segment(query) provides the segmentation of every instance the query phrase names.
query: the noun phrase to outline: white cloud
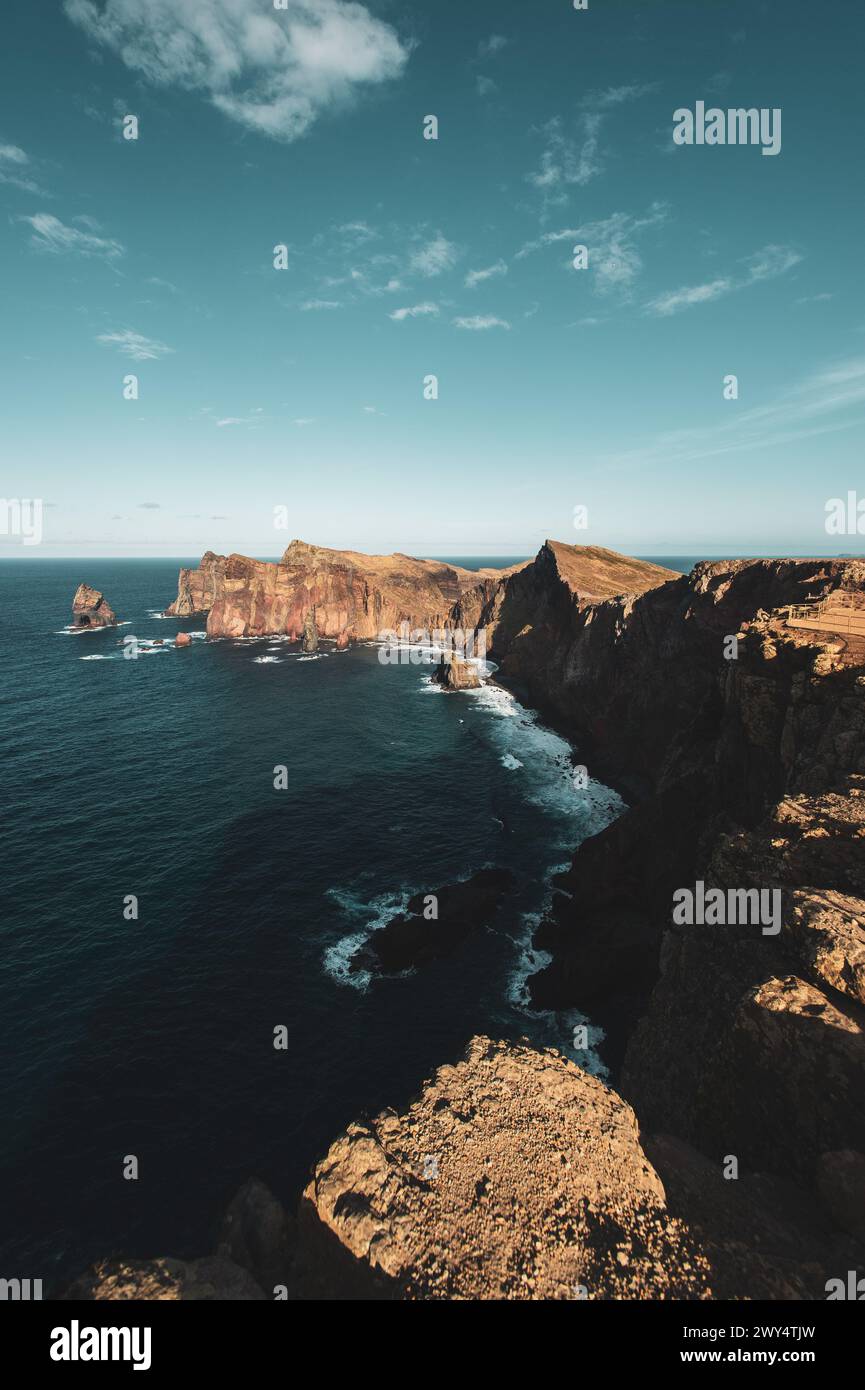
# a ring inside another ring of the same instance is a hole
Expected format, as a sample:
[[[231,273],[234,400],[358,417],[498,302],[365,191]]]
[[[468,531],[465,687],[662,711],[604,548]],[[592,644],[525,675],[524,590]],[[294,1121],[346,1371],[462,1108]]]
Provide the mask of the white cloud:
[[[466,288],[474,288],[479,284],[491,278],[508,274],[508,267],[505,260],[501,259],[495,264],[484,269],[468,272],[465,279]]]
[[[417,251],[410,258],[410,269],[427,277],[433,277],[451,268],[458,258],[459,253],[457,247],[440,234]]]
[[[116,240],[97,236],[66,225],[53,215],[41,213],[33,216],[25,216],[21,220],[29,224],[33,230],[31,244],[34,248],[54,254],[68,253],[105,258],[112,261],[124,254],[124,247]]]
[[[97,341],[108,346],[115,346],[123,354],[137,361],[156,360],[165,355],[173,353],[173,349],[158,341],[146,337],[129,329],[119,332],[105,333],[97,336]]]
[[[783,274],[801,262],[802,256],[792,248],[771,244],[741,261],[747,268],[744,275],[737,276],[729,274],[698,285],[686,287],[655,297],[644,305],[645,312],[656,316],[667,317],[698,304],[711,302],[728,294]]]
[[[401,322],[409,318],[438,315],[439,309],[437,304],[430,302],[426,302],[410,307],[404,307],[394,311],[389,314],[389,318],[397,322]]]
[[[125,65],[158,87],[171,85],[201,93],[226,116],[259,133],[285,142],[300,138],[326,108],[347,103],[361,87],[400,77],[410,53],[393,28],[354,0],[287,0],[287,8],[281,11],[253,0],[142,0],[64,0],[65,14],[95,42],[117,52]]]
[[[315,417],[301,417],[296,419],[292,422],[298,427],[305,427],[315,423]]]
[[[334,310],[342,307],[339,301],[316,299],[305,301],[300,307],[302,312],[329,310]]]
[[[511,326],[509,322],[491,315],[479,316],[458,317],[453,320],[454,326],[461,329],[473,331],[483,331],[498,328],[509,330]]]
[[[216,420],[216,426],[219,428],[241,425],[247,422],[239,417],[225,417]]]

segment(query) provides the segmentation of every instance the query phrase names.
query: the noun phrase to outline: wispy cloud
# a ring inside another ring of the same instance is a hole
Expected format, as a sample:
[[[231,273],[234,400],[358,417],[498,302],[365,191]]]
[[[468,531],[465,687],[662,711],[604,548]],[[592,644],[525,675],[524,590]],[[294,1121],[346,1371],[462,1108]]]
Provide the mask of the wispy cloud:
[[[342,307],[340,302],[332,300],[312,299],[301,304],[300,308],[302,312],[307,312],[329,310],[335,310]]]
[[[479,74],[476,79],[476,87],[479,96],[484,97],[490,95],[497,90],[497,85],[493,80],[483,75]]]
[[[646,313],[656,316],[667,317],[697,305],[708,303],[750,286],[782,275],[801,262],[802,256],[792,248],[771,244],[739,262],[746,267],[744,273],[738,274],[731,273],[697,285],[684,287],[658,296],[647,302],[644,307]]]
[[[65,13],[94,42],[117,53],[126,65],[156,87],[172,85],[201,94],[227,117],[260,134],[282,141],[292,141],[303,135],[326,108],[343,106],[365,87],[394,79],[402,74],[411,51],[391,26],[372,15],[365,5],[349,0],[287,0],[284,9],[261,5],[258,0],[209,0],[204,6],[192,0],[103,0],[64,0]]]
[[[88,257],[97,257],[112,261],[124,255],[124,247],[117,240],[102,237],[64,224],[52,214],[40,213],[22,218],[32,229],[30,244],[36,249],[54,254],[73,254]]]
[[[95,340],[106,346],[114,346],[123,354],[137,361],[156,360],[175,351],[163,343],[140,334],[130,329],[126,330],[100,334]]]
[[[403,307],[393,311],[389,314],[389,318],[397,322],[401,322],[409,318],[439,315],[439,306],[433,302],[425,302],[411,307]]]
[[[508,274],[508,265],[501,258],[498,262],[486,268],[474,271],[469,271],[465,278],[465,287],[474,288],[479,284],[492,278]]]
[[[583,186],[600,173],[601,165],[598,153],[599,135],[602,118],[600,114],[587,112],[580,119],[580,130],[578,138],[574,139],[565,134],[561,118],[555,117],[541,129],[547,144],[542,153],[539,168],[526,176],[528,181],[543,194],[543,211],[545,216],[550,207],[566,203],[568,186]]]
[[[32,162],[24,150],[13,144],[0,143],[0,183],[8,184],[35,195],[42,196],[49,196],[31,176]]]
[[[411,270],[428,278],[434,277],[453,267],[459,255],[458,248],[439,233],[437,236],[413,253],[409,263]]]
[[[460,329],[474,331],[485,331],[495,328],[510,329],[511,325],[507,321],[491,315],[460,317],[454,318],[453,325]]]
[[[839,361],[803,379],[778,395],[766,405],[732,413],[723,425],[665,432],[650,443],[637,449],[606,456],[603,461],[610,466],[646,466],[655,463],[667,465],[766,449],[862,425],[865,412],[865,357]]]
[[[546,248],[565,241],[569,246],[585,245],[589,252],[589,272],[597,294],[628,298],[643,269],[643,259],[636,241],[642,234],[666,224],[671,211],[666,203],[655,202],[640,216],[618,212],[606,218],[580,226],[545,233],[540,237],[524,244],[514,258],[519,260]]]
[[[659,85],[656,81],[652,83],[624,85],[590,93],[584,98],[581,104],[584,109],[596,111],[606,111],[621,104],[641,98],[658,90]]]
[[[528,182],[541,191],[543,197],[541,214],[544,221],[551,208],[568,203],[570,187],[583,187],[603,171],[603,160],[600,148],[600,132],[607,115],[612,109],[627,102],[636,100],[657,89],[657,83],[618,86],[588,94],[581,103],[581,111],[574,134],[568,133],[561,118],[556,116],[539,129],[545,141],[539,168],[526,176]]]

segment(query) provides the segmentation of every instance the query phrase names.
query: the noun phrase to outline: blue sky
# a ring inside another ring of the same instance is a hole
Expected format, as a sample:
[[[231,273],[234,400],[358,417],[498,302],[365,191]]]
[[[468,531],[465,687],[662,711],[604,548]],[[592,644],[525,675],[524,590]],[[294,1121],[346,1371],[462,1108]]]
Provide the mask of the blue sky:
[[[862,299],[862,7],[843,0],[692,3],[596,0],[582,13],[565,0],[437,0],[437,4],[287,0],[284,12],[264,0],[51,0],[5,13],[0,65],[1,493],[45,500],[43,545],[0,535],[0,554],[31,558],[55,555],[192,555],[208,549],[274,556],[296,535],[325,545],[436,555],[531,554],[547,536],[648,554],[862,553],[863,536],[826,536],[826,501],[864,488],[865,316]],[[696,104],[782,109],[782,152],[773,158],[752,146],[674,146],[673,111]],[[574,244],[589,246],[589,269],[572,268]],[[138,375],[139,399],[122,398],[126,374]],[[138,117],[139,139],[122,138],[122,118]],[[723,399],[726,375],[738,376],[739,400]],[[438,117],[439,140],[423,140],[423,120]],[[273,269],[275,245],[288,246],[288,269]],[[439,399],[424,400],[424,378],[438,376]],[[576,506],[588,508],[588,529],[573,529]],[[287,531],[273,527],[277,507],[287,508]]]

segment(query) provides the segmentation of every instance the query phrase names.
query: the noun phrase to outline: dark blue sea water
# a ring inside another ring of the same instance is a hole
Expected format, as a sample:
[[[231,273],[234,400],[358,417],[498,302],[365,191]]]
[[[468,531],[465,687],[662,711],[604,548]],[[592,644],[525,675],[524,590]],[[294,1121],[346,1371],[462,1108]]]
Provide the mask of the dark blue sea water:
[[[147,650],[128,660],[117,642],[131,635],[152,641],[203,625],[156,617],[174,595],[180,562],[91,560],[5,561],[0,565],[0,631],[4,676],[0,706],[4,781],[0,1077],[3,1111],[0,1187],[5,1205],[1,1273],[60,1281],[100,1255],[199,1254],[211,1248],[215,1222],[240,1183],[255,1174],[293,1204],[313,1164],[347,1121],[405,1101],[436,1066],[455,1057],[478,1030],[569,1046],[575,1018],[532,1014],[523,1004],[522,983],[533,964],[527,938],[548,893],[549,873],[620,808],[607,790],[574,791],[567,745],[498,687],[451,697],[429,686],[428,666],[383,666],[374,645],[303,661],[284,644],[227,641]],[[465,876],[487,864],[505,864],[517,873],[517,888],[497,930],[479,931],[454,957],[402,978],[346,982],[347,943],[392,915],[408,894]],[[81,579],[101,589],[128,627],[81,635],[66,633],[72,596]],[[139,1181],[122,1179],[124,1155],[139,1157]],[[288,1028],[289,1051],[274,1051],[273,1029]],[[274,790],[274,767],[288,767],[288,790]],[[124,899],[136,895],[139,920],[124,920]]]

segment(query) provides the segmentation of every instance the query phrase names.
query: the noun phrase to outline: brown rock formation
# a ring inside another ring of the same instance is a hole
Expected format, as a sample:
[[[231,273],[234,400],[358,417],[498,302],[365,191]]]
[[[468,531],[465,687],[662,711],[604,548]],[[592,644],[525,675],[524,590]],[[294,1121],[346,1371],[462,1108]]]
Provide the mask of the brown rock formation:
[[[437,561],[415,559],[406,555],[370,556],[357,552],[331,550],[294,540],[277,565],[234,554],[226,558],[207,552],[198,570],[181,570],[177,598],[165,612],[179,617],[208,613],[208,636],[258,636],[302,632],[307,612],[314,607],[319,636],[337,638],[344,632],[357,639],[373,639],[406,623],[415,629],[483,628],[491,638],[504,611],[506,631],[534,624],[546,629],[560,621],[561,608],[623,594],[636,594],[675,577],[674,572],[603,549],[547,541],[534,561],[499,570],[486,568],[474,572]],[[551,579],[561,587],[558,595],[551,592]]]
[[[247,1271],[225,1258],[212,1256],[190,1261],[162,1258],[149,1261],[105,1261],[75,1282],[64,1295],[65,1299],[77,1301],[130,1300],[160,1301],[169,1300],[194,1301],[262,1301],[266,1296]]]
[[[257,561],[237,554],[225,558],[206,553],[198,571],[181,570],[177,598],[166,611],[175,616],[208,613],[208,636],[255,636],[303,632],[307,611],[314,608],[319,636],[338,639],[343,632],[356,639],[376,639],[385,631],[397,631],[402,622],[432,630],[446,626],[454,606],[465,591],[479,585],[479,574],[436,561],[418,560],[405,555],[369,556],[356,552],[330,550],[293,540],[278,564]],[[481,571],[481,584],[487,580],[497,571]]]
[[[369,1124],[352,1124],[317,1166],[301,1203],[299,1263],[305,1296],[453,1299],[823,1298],[827,1270],[844,1267],[852,1247],[801,1206],[801,1193],[774,1179],[752,1178],[733,1194],[720,1169],[685,1144],[668,1138],[642,1142],[633,1110],[615,1092],[556,1053],[474,1038],[462,1062],[441,1068],[405,1113],[384,1112]]]
[[[316,653],[319,647],[317,622],[314,609],[307,612],[304,622],[302,646],[303,651],[309,654]]]
[[[480,688],[482,683],[476,667],[471,662],[462,660],[454,652],[443,655],[439,664],[433,673],[432,679],[443,686],[446,690],[455,691]]]
[[[88,585],[81,583],[74,596],[72,608],[72,624],[78,631],[117,625],[117,617],[100,592]]]
[[[175,647],[186,647],[192,645],[192,637],[186,632],[181,631],[176,634],[175,641]]]

